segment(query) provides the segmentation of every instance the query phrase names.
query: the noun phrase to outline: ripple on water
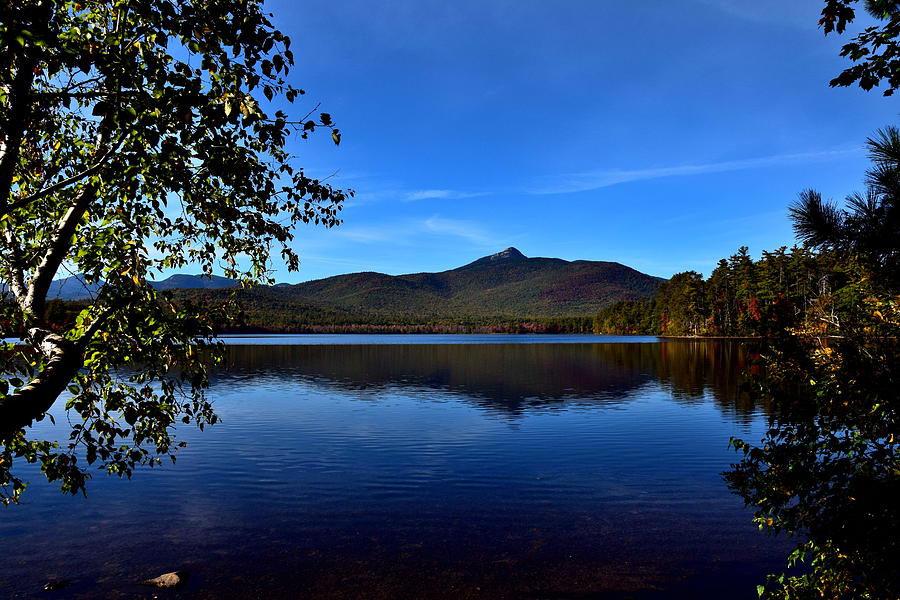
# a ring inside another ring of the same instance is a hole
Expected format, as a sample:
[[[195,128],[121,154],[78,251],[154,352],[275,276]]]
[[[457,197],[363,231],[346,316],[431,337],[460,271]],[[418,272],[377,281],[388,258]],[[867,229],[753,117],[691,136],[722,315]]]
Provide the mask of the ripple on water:
[[[724,349],[660,344],[515,344],[472,346],[270,346],[240,349],[230,371],[216,376],[211,393],[223,422],[203,433],[181,427],[178,435],[187,443],[175,466],[138,472],[129,484],[97,475],[91,483],[89,500],[60,496],[51,486],[36,481],[28,505],[5,512],[0,537],[11,551],[0,565],[0,595],[41,598],[37,590],[46,578],[85,574],[68,598],[129,597],[137,591],[121,583],[189,564],[198,577],[182,597],[251,598],[263,590],[268,598],[409,597],[576,597],[607,592],[609,598],[638,598],[657,589],[671,598],[753,598],[760,575],[780,563],[779,547],[760,540],[739,500],[729,494],[719,475],[735,457],[726,446],[730,435],[759,436],[765,428],[764,409],[738,396]],[[705,576],[707,583],[698,596],[686,582]]]

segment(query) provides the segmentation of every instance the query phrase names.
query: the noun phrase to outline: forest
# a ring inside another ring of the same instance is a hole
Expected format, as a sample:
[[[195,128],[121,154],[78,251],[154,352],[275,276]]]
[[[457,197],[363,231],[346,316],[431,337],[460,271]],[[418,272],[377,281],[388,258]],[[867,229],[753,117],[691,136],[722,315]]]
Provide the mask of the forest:
[[[649,299],[614,302],[593,316],[557,316],[535,315],[531,317],[465,315],[443,316],[355,310],[309,302],[275,302],[266,295],[238,293],[235,298],[223,291],[183,290],[175,293],[184,300],[227,309],[220,314],[231,316],[219,324],[222,333],[502,333],[645,335],[702,337],[769,337],[814,320],[810,308],[827,302],[836,312],[849,311],[860,304],[859,267],[854,260],[803,245],[763,252],[759,260],[754,260],[747,247],[742,247],[730,257],[720,260],[708,278],[695,271],[677,273],[660,285],[658,293]]]
[[[841,260],[833,254],[797,245],[764,252],[758,260],[754,260],[745,246],[726,259],[722,258],[707,279],[695,271],[677,273],[661,285],[657,296],[649,300],[616,302],[595,315],[593,332],[603,334],[634,334],[676,336],[704,336],[759,337],[771,336],[802,323],[808,318],[810,307],[826,299],[834,302],[837,310],[853,306],[858,288],[850,285],[856,269],[852,260]]]
[[[816,320],[809,308],[827,303],[838,313],[852,311],[862,298],[859,265],[853,259],[837,257],[836,253],[814,249],[807,244],[764,251],[756,261],[744,245],[730,257],[721,259],[708,278],[695,271],[680,272],[660,284],[658,293],[649,299],[614,302],[593,316],[554,316],[536,315],[531,317],[466,315],[442,316],[369,311],[310,302],[288,301],[268,294],[195,289],[162,292],[180,303],[202,306],[219,317],[217,325],[221,333],[412,333],[587,334],[707,337],[769,337]],[[70,325],[85,306],[85,302],[52,300],[48,304],[47,318],[59,332]]]
[[[509,333],[643,335],[707,337],[767,337],[803,324],[812,318],[808,309],[827,300],[837,312],[850,310],[859,303],[859,286],[851,284],[860,273],[854,261],[806,246],[795,245],[762,252],[759,260],[754,260],[747,247],[742,247],[730,257],[721,259],[708,278],[693,270],[677,273],[660,285],[657,295],[649,299],[614,302],[593,316],[552,317],[539,315],[531,317],[461,315],[444,317],[356,310],[310,302],[280,301],[265,294],[194,289],[163,292],[179,302],[217,308],[219,332],[224,333]],[[59,330],[64,330],[84,307],[84,302],[49,301],[47,319]]]

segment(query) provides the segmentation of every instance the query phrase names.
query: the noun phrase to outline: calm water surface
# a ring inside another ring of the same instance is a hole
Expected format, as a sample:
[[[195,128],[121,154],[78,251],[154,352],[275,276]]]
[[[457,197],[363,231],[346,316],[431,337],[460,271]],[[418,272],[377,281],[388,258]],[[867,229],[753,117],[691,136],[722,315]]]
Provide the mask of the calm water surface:
[[[736,343],[574,336],[280,336],[230,339],[229,367],[216,374],[210,394],[224,422],[202,433],[184,428],[178,435],[188,443],[175,466],[139,471],[130,483],[99,474],[89,483],[89,498],[63,496],[35,476],[24,505],[0,511],[0,598],[323,598],[601,598],[752,599],[766,572],[780,568],[784,542],[758,534],[741,502],[724,487],[720,474],[736,456],[726,447],[730,435],[759,439],[766,426],[766,410],[736,390],[745,355]],[[157,592],[133,583],[177,568],[193,573],[188,586],[179,592]],[[67,577],[75,583],[64,591],[42,592],[44,581]]]

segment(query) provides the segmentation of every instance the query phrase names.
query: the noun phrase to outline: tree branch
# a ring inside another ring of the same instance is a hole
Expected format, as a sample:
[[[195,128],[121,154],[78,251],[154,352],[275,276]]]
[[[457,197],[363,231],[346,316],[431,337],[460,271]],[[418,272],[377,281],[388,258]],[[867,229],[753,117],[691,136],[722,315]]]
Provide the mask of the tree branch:
[[[51,283],[70,248],[70,238],[74,234],[78,224],[92,201],[96,190],[93,185],[88,184],[81,188],[76,196],[75,200],[58,223],[55,233],[43,258],[34,272],[34,277],[26,295],[24,310],[34,317],[38,317],[42,314]]]
[[[28,335],[37,349],[49,359],[44,369],[30,382],[9,395],[0,397],[0,440],[3,440],[20,429],[30,425],[34,420],[42,417],[52,406],[55,401],[83,365],[83,353],[79,346],[54,333],[41,329],[30,329]]]
[[[29,121],[27,117],[30,107],[30,96],[31,88],[34,78],[34,70],[37,63],[36,59],[29,57],[24,57],[21,62],[9,90],[9,109],[2,119],[3,128],[0,132],[0,203],[0,207],[8,203],[23,136]]]
[[[51,408],[58,397],[66,388],[84,364],[84,352],[89,342],[100,329],[105,321],[118,310],[128,304],[123,298],[120,302],[115,302],[100,313],[77,341],[70,341],[62,336],[42,328],[33,328],[28,330],[28,337],[33,345],[48,361],[44,369],[27,384],[7,396],[0,396],[0,442],[23,427],[31,425],[33,421],[40,418]]]
[[[126,296],[114,301],[97,315],[76,342],[83,351],[93,337],[100,329],[108,318],[115,314],[115,312],[127,306],[130,299]]]
[[[97,189],[89,182],[78,191],[73,202],[58,223],[42,260],[35,270],[31,285],[26,295],[23,310],[33,318],[38,317],[43,313],[49,288],[59,268],[69,251],[72,237],[75,233],[78,225],[93,201]],[[111,149],[104,149],[108,141],[111,120],[109,112],[101,121],[97,135],[96,146],[101,156],[108,155]],[[101,167],[103,161],[98,161]]]
[[[20,306],[24,304],[26,293],[26,288],[24,280],[24,268],[19,243],[9,223],[3,221],[3,241],[5,244],[7,254],[2,259],[8,266],[10,270],[9,286]]]
[[[25,197],[10,203],[7,206],[0,208],[0,217],[22,207],[26,206],[31,202],[45,196],[60,190],[89,176],[100,169],[114,153],[115,149],[111,148],[101,154],[96,163],[77,174],[35,192]]]

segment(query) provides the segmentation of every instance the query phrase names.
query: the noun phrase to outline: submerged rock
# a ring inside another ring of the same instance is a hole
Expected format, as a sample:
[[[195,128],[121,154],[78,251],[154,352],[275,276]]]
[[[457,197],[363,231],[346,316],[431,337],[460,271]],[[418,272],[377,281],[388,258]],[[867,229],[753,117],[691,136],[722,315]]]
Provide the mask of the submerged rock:
[[[177,571],[163,574],[155,578],[142,581],[141,584],[160,588],[174,589],[183,586],[186,582],[188,578],[188,573],[185,571]]]
[[[72,584],[71,580],[65,579],[60,579],[58,580],[51,580],[46,583],[42,588],[47,591],[51,591],[60,590]]]

